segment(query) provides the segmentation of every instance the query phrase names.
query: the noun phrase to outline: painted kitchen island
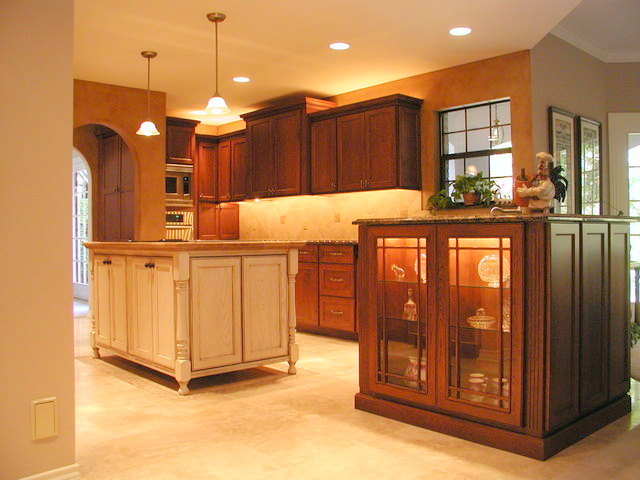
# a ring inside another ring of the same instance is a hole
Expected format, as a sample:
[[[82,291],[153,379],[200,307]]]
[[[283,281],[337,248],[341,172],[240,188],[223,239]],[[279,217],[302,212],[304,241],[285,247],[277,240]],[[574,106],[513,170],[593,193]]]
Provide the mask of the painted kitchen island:
[[[295,339],[295,277],[298,270],[298,250],[305,242],[253,241],[195,241],[191,242],[86,242],[90,255],[91,294],[90,299],[91,342],[95,358],[100,358],[100,347],[108,348],[119,356],[174,377],[179,383],[178,394],[189,394],[188,383],[193,378],[288,361],[288,374],[295,374],[298,349]]]

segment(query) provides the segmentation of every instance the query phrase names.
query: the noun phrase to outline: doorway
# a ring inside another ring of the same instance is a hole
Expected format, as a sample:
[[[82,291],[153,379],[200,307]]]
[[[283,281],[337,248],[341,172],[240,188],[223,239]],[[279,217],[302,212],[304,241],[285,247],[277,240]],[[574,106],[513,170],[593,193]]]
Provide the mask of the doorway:
[[[78,150],[74,148],[72,159],[72,254],[73,287],[74,298],[88,301],[88,252],[82,243],[91,239],[91,179],[89,166],[85,158]]]

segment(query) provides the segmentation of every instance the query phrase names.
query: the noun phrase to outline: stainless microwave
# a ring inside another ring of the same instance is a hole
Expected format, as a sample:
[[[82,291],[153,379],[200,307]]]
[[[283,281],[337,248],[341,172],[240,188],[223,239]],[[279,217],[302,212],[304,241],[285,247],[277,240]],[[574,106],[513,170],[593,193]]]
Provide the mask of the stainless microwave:
[[[165,185],[165,190],[166,206],[193,207],[193,166],[189,165],[171,164],[167,164],[166,168]]]

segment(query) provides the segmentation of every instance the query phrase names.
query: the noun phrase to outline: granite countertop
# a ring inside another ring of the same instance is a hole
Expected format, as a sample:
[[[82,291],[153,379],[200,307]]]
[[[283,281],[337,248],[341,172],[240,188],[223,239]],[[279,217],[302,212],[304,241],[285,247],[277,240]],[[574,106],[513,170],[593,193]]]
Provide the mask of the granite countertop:
[[[244,250],[302,248],[307,242],[291,240],[193,240],[191,241],[131,241],[109,242],[84,242],[85,246],[90,249],[96,249],[105,250],[105,249],[122,251],[127,250],[181,251],[231,250]]]
[[[348,245],[352,246],[357,245],[358,241],[356,240],[309,240],[304,242],[307,244],[318,245]]]
[[[368,218],[355,220],[351,223],[358,225],[405,225],[428,224],[476,223],[503,223],[526,222],[540,222],[549,221],[556,222],[560,221],[599,222],[621,222],[626,223],[640,221],[639,217],[621,216],[574,215],[560,214],[510,214],[458,216],[427,216],[396,218]]]

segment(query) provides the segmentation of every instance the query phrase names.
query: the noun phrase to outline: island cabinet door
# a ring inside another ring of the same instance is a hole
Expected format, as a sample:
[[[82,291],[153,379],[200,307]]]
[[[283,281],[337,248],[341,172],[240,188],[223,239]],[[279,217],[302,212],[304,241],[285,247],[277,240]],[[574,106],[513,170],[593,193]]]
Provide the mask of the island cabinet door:
[[[440,375],[438,381],[437,405],[441,408],[480,419],[515,426],[522,426],[523,301],[523,228],[521,224],[466,225],[438,225],[439,293],[439,321],[438,326]]]
[[[150,262],[147,257],[128,257],[127,262],[129,293],[128,299],[129,303],[129,316],[130,338],[129,353],[144,360],[153,361],[153,271],[149,266]]]
[[[271,255],[267,256],[246,256],[242,260],[243,318],[243,360],[246,362],[288,355],[288,303],[287,280],[287,257],[283,255]]]
[[[175,367],[176,350],[175,331],[176,327],[175,314],[175,293],[173,273],[173,258],[160,258],[152,258],[150,263],[153,273],[152,296],[153,355],[153,362],[171,369]]]
[[[221,257],[219,258],[196,258],[191,261],[192,355],[193,370],[199,370],[234,364],[242,362],[241,278],[241,259],[237,257]]]
[[[436,376],[438,372],[436,364],[436,283],[435,226],[390,226],[368,228],[366,237],[360,239],[361,251],[358,267],[360,277],[363,281],[359,287],[358,306],[360,313],[359,333],[361,348],[361,366],[365,371],[363,391],[391,397],[406,402],[430,406],[435,404]]]
[[[124,352],[127,352],[127,331],[126,326],[127,322],[126,301],[126,264],[124,256],[95,255],[94,260],[94,287],[96,294],[96,338],[99,344]]]
[[[95,310],[94,314],[96,322],[96,339],[99,344],[109,347],[111,346],[111,323],[112,293],[110,275],[111,270],[109,266],[110,256],[95,254],[94,259],[93,294],[95,298]]]

